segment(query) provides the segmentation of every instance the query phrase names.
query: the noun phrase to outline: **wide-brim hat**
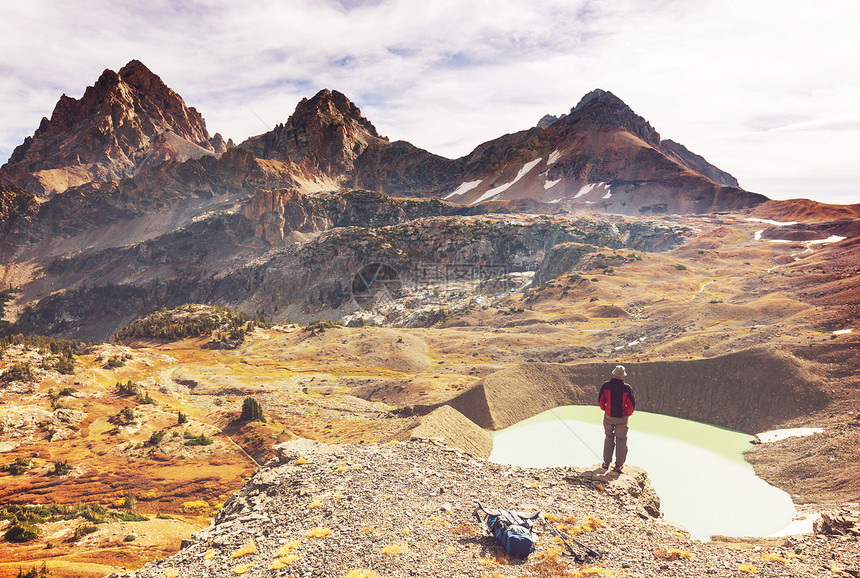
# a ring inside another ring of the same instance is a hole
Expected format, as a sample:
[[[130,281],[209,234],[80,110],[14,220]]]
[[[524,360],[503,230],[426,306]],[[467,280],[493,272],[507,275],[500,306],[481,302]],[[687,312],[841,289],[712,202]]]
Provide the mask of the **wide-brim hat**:
[[[621,365],[618,365],[613,369],[612,374],[614,377],[623,378],[627,376],[627,373],[625,367]]]

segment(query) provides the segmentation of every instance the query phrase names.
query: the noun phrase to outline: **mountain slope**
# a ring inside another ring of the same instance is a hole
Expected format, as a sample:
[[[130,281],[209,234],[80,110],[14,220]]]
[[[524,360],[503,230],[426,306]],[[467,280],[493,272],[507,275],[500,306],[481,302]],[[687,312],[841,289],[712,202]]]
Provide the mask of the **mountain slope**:
[[[16,148],[9,160],[0,170],[5,178],[27,190],[43,196],[50,196],[71,187],[92,181],[104,181],[133,175],[143,165],[157,164],[157,160],[198,158],[203,155],[220,153],[227,149],[220,135],[210,138],[203,117],[193,108],[187,107],[181,97],[164,84],[162,80],[137,60],[132,60],[117,72],[105,70],[96,83],[87,88],[80,100],[62,95],[49,119],[44,118],[35,133]]]

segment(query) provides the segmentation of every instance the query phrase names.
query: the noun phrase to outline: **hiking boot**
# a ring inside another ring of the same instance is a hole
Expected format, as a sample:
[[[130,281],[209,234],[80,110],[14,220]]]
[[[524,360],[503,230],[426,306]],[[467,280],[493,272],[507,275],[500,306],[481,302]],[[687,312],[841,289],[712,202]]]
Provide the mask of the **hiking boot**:
[[[623,465],[617,465],[617,464],[612,468],[614,472],[623,473]]]
[[[601,467],[603,468],[601,469],[608,470],[610,466],[611,465],[607,462],[604,462]]]

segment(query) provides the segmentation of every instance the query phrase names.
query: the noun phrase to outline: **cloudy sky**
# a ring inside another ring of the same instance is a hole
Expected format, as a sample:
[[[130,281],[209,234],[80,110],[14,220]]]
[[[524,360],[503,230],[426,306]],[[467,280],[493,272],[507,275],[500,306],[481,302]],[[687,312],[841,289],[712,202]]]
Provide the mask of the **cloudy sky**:
[[[209,0],[117,2],[113,0],[0,0],[3,16],[0,27],[0,162],[49,115],[61,93],[78,99],[106,68],[117,70],[131,59],[139,59],[206,117],[208,128],[238,142],[288,119],[298,100],[326,87],[346,93],[383,134],[452,158],[464,155],[481,142],[534,125],[543,114],[563,114],[594,87],[612,91],[652,124],[664,137],[676,140],[738,178],[742,187],[775,198],[807,197],[827,202],[860,203],[860,3],[855,0],[517,0],[300,0],[264,1]]]

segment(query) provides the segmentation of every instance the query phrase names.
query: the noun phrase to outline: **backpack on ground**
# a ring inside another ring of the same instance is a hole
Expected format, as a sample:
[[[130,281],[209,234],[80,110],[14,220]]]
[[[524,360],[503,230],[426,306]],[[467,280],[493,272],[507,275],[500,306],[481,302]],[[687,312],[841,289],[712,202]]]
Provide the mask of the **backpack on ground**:
[[[504,549],[506,553],[514,557],[525,558],[533,551],[537,537],[532,530],[535,523],[539,518],[541,512],[526,513],[504,510],[485,508],[479,503],[474,513],[479,522],[485,523],[489,531],[494,537],[497,544]]]

